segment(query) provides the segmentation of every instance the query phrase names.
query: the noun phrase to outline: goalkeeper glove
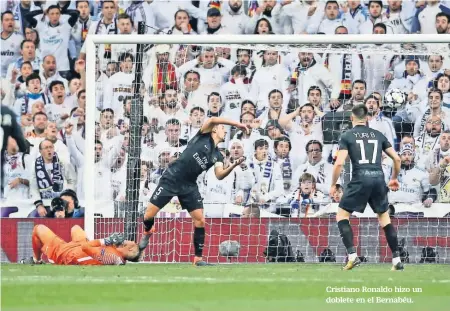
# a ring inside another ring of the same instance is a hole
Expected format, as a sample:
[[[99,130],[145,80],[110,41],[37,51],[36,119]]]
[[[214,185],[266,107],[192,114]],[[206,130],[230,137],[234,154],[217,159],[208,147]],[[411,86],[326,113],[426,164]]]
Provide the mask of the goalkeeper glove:
[[[105,245],[108,246],[112,245],[117,246],[119,246],[123,244],[125,239],[124,238],[123,234],[117,233],[113,233],[112,235],[107,238],[104,239]]]

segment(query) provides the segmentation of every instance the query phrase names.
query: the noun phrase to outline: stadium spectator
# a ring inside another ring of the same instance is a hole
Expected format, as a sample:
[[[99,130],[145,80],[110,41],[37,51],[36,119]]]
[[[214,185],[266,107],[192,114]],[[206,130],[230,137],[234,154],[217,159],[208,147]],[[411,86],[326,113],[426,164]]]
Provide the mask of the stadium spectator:
[[[244,152],[244,156],[248,159],[252,157],[254,153],[254,142],[262,136],[260,132],[260,121],[256,119],[255,113],[249,112],[243,112],[240,118],[240,122],[246,125],[248,125],[253,129],[249,132],[241,131],[241,130],[236,133],[233,138],[242,141]]]
[[[186,124],[183,125],[181,131],[181,137],[188,142],[197,134],[204,122],[206,117],[205,110],[201,107],[196,106],[198,107],[193,107],[190,112],[189,117],[186,121]],[[209,95],[212,97],[215,95]]]
[[[295,159],[290,153],[292,148],[291,142],[288,137],[282,135],[281,137],[274,139],[274,151],[275,155],[274,160],[279,166],[282,174],[284,190],[284,194],[289,194],[291,191],[292,180],[293,174],[296,170],[299,163]]]
[[[441,13],[436,14],[436,18],[435,27],[437,33],[440,34],[444,34],[448,33],[448,29],[450,24],[450,17],[444,13],[441,12]]]
[[[2,186],[4,198],[11,201],[27,201],[30,197],[30,172],[29,168],[32,164],[30,161],[30,155],[20,152],[16,141],[13,137],[9,137],[5,153],[4,164],[2,168],[4,172],[3,177],[3,184]]]
[[[431,1],[426,1],[425,8],[420,12],[418,16],[418,20],[420,25],[420,33],[425,34],[436,34],[437,32],[437,27],[434,26],[430,21],[436,18],[436,15],[441,12],[441,10],[439,0],[429,0]]]
[[[211,35],[215,34],[219,35],[220,34],[231,34],[231,32],[226,26],[222,25],[221,20],[222,22],[222,16],[220,10],[216,8],[210,8],[207,12],[207,26],[203,34],[207,34]]]
[[[293,191],[299,186],[296,184],[300,179],[303,173],[311,173],[317,183],[317,189],[323,193],[328,195],[331,184],[331,174],[327,174],[332,170],[332,165],[323,160],[322,154],[323,146],[321,142],[316,140],[312,140],[307,143],[305,148],[307,155],[308,159],[306,163],[300,164],[294,173],[292,178],[293,182],[291,189]]]
[[[433,116],[435,115],[440,116],[443,123],[443,129],[450,129],[450,109],[443,107],[443,96],[442,92],[438,89],[431,89],[428,93],[428,106],[423,115],[418,117],[414,126],[414,137],[418,137],[423,135],[425,128],[426,123],[429,116]]]
[[[23,63],[28,61],[32,66],[32,71],[39,72],[41,64],[40,59],[36,55],[36,48],[34,42],[30,40],[23,40],[20,45],[22,57],[18,58],[16,61],[11,63],[8,67],[6,77],[7,79],[11,79],[13,71],[20,71]]]
[[[325,202],[323,193],[317,189],[317,185],[315,177],[311,174],[306,172],[302,174],[297,182],[298,183],[298,187],[290,197],[288,202],[291,207],[290,217],[305,217],[310,216],[319,210],[320,205],[316,203],[320,203]]]
[[[222,15],[221,24],[226,25],[231,34],[246,34],[248,30],[249,18],[244,11],[243,0],[228,0],[228,5],[221,9]]]
[[[396,137],[394,126],[392,120],[382,115],[381,110],[381,104],[380,99],[375,95],[373,94],[368,96],[365,100],[365,104],[368,109],[368,123],[369,127],[377,130],[381,132],[388,140],[391,145],[394,146],[394,141]]]
[[[41,102],[45,105],[49,104],[49,99],[45,95],[41,87],[41,81],[40,76],[36,73],[32,73],[27,77],[26,81],[26,85],[27,89],[25,94],[22,98],[17,98],[14,104],[14,109],[17,116],[27,115],[31,115],[32,107],[35,102]]]
[[[268,97],[269,106],[264,106],[261,110],[257,111],[258,116],[259,115],[258,119],[260,120],[260,127],[265,128],[267,124],[270,120],[278,120],[283,115],[283,111],[282,107],[283,103],[283,94],[279,89],[274,89],[269,92]]]
[[[416,8],[414,3],[405,1],[394,0],[390,0],[388,3],[388,8],[384,14],[392,28],[394,34],[407,34],[411,33],[415,14],[416,14]]]
[[[443,129],[443,122],[440,115],[429,115],[426,119],[425,125],[421,135],[414,138],[416,143],[415,149],[417,153],[417,164],[425,157],[433,150],[438,146],[439,141],[439,137]]]
[[[243,65],[237,65],[232,68],[230,74],[231,78],[227,83],[223,84],[220,90],[220,96],[222,100],[222,106],[223,112],[225,117],[233,120],[238,122],[241,111],[241,107],[243,100],[250,98],[249,91],[249,80],[246,78],[247,74],[247,68]]]
[[[30,26],[36,29],[39,34],[40,39],[43,43],[41,47],[41,54],[40,56],[44,58],[49,55],[54,55],[58,60],[58,69],[61,76],[67,79],[70,74],[70,64],[68,54],[69,42],[73,27],[77,21],[79,15],[79,11],[66,11],[71,16],[67,21],[63,21],[60,16],[66,12],[62,12],[60,7],[56,5],[50,5],[45,12],[43,11],[34,11],[29,13],[25,17]],[[36,15],[44,14],[41,19],[36,19]]]
[[[248,24],[249,33],[256,33],[254,32],[257,28],[258,21],[264,18],[268,21],[268,24],[272,26],[273,33],[279,34],[283,34],[283,30],[282,23],[280,16],[281,12],[281,5],[275,0],[262,0],[259,5],[256,9]]]
[[[402,167],[399,177],[400,186],[398,191],[394,192],[390,191],[388,194],[389,203],[393,204],[398,203],[413,204],[422,203],[424,207],[430,207],[433,202],[437,199],[436,190],[430,187],[429,177],[429,173],[418,168],[417,169],[414,157],[414,146],[407,144],[402,147],[400,152]]]
[[[443,95],[443,106],[447,108],[450,108],[450,75],[446,74],[439,74],[433,82],[433,86],[441,91]]]
[[[41,84],[45,94],[50,98],[51,92],[49,88],[50,84],[54,81],[60,81],[64,84],[64,89],[68,89],[68,81],[59,74],[57,70],[57,62],[55,56],[51,55],[48,55],[43,58],[42,69],[44,70],[40,72]]]
[[[391,34],[393,33],[393,29],[389,22],[387,18],[383,13],[383,1],[369,1],[368,10],[369,14],[367,20],[359,25],[359,34],[368,34],[375,33],[374,29],[376,25],[380,24],[384,25],[384,34],[388,33]]]
[[[350,14],[347,15],[345,14],[339,17],[339,6],[338,1],[326,1],[325,10],[325,14],[322,19],[316,19],[310,22],[307,29],[307,33],[316,33],[335,34],[335,29],[339,26],[345,26],[350,34],[358,34],[358,23],[354,20]]]
[[[1,77],[5,77],[7,73],[8,67],[9,64],[17,60],[20,56],[20,47],[23,40],[23,36],[15,32],[14,31],[14,14],[10,11],[6,11],[1,14],[2,29],[1,34],[2,43],[0,49],[0,54],[2,59],[1,66]]]
[[[363,104],[367,89],[366,86],[367,86],[365,81],[363,80],[356,80],[352,82],[351,93],[351,97],[342,104],[339,108],[339,110],[347,111],[351,111],[352,108],[357,105]]]

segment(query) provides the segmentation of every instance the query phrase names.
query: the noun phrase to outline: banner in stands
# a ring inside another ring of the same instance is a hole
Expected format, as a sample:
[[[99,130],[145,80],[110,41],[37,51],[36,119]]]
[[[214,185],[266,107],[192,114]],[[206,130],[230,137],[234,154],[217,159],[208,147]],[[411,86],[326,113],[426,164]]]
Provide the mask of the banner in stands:
[[[204,252],[205,258],[211,262],[233,262],[252,263],[265,261],[263,253],[267,246],[269,233],[274,229],[287,235],[292,245],[294,253],[298,251],[302,253],[306,262],[318,262],[318,257],[324,249],[329,248],[335,254],[337,262],[344,262],[345,253],[334,218],[275,219],[271,218],[225,218],[208,218],[206,229],[207,235]],[[420,261],[423,248],[428,246],[436,249],[439,263],[448,263],[450,259],[450,218],[407,218],[393,220],[394,225],[398,228],[399,238],[405,238],[405,248],[409,255],[409,262],[415,263]],[[34,225],[45,224],[66,241],[70,241],[70,228],[74,225],[83,225],[83,219],[2,219],[1,234],[1,262],[13,262],[32,255],[31,236]],[[193,256],[192,241],[193,226],[191,219],[181,218],[158,218],[156,225],[157,232],[152,238],[145,256],[145,261],[168,262],[190,262]],[[352,222],[358,254],[366,257],[369,263],[387,262],[391,260],[383,231],[379,229],[378,220],[370,218],[352,218]],[[123,218],[97,218],[95,225],[96,238],[102,238],[114,232],[123,232]],[[241,245],[238,257],[227,259],[219,255],[220,242],[234,239]]]

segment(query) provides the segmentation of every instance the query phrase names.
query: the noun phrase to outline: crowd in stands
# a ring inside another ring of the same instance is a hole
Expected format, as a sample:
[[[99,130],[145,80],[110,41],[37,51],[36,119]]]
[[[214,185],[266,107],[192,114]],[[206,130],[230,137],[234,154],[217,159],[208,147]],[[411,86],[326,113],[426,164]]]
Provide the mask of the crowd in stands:
[[[142,81],[136,81],[136,44],[101,44],[93,51],[86,51],[85,40],[89,34],[136,34],[138,22],[146,22],[146,33],[163,35],[270,34],[318,35],[375,34],[450,34],[450,1],[330,1],[276,0],[244,1],[240,0],[218,1],[150,0],[142,1],[46,1],[10,0],[1,2],[1,101],[15,112],[30,146],[29,153],[19,152],[17,144],[11,137],[4,155],[2,190],[2,206],[14,204],[39,216],[46,216],[45,202],[63,195],[69,198],[67,214],[54,217],[71,217],[85,195],[83,179],[86,170],[95,170],[95,200],[111,202],[109,207],[116,217],[123,214],[122,203],[126,201],[127,174],[130,134],[130,114],[135,83],[141,83],[143,111],[140,202],[146,204],[166,167],[178,157],[206,119],[217,116],[228,118],[250,125],[253,131],[246,133],[228,127],[226,141],[219,145],[227,166],[243,155],[247,160],[222,181],[217,180],[212,170],[207,172],[197,180],[206,203],[231,203],[294,217],[317,212],[321,203],[338,202],[345,188],[343,175],[340,189],[334,197],[329,196],[332,166],[338,145],[324,143],[323,118],[331,112],[347,112],[356,104],[365,104],[369,111],[369,126],[382,132],[401,155],[400,191],[389,194],[390,203],[420,204],[427,209],[435,202],[450,203],[450,43],[435,44],[439,54],[414,55],[413,51],[421,44],[402,44],[405,54],[389,52],[392,46],[387,44],[373,45],[371,52],[337,53],[327,49],[322,52],[298,52],[293,49],[262,49],[176,45],[146,45],[142,59]],[[95,158],[88,168],[84,150],[86,137],[85,114],[93,109],[86,108],[86,76],[85,61],[87,53],[96,53],[96,115]],[[391,90],[402,91],[408,100],[394,113],[385,113],[385,94]],[[391,174],[391,164],[386,159],[384,166],[386,180]],[[222,216],[214,209],[206,209],[206,216]]]

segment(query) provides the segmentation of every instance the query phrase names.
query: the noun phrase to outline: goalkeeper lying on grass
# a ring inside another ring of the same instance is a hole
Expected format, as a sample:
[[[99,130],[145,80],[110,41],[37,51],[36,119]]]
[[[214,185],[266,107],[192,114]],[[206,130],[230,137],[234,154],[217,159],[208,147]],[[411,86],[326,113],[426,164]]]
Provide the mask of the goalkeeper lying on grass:
[[[144,235],[139,245],[132,241],[126,241],[122,234],[113,233],[110,237],[103,239],[88,241],[86,234],[82,228],[76,225],[71,230],[71,242],[66,242],[59,237],[51,230],[47,227],[43,225],[36,225],[33,230],[32,238],[33,256],[32,258],[20,260],[20,263],[27,264],[38,264],[42,263],[41,257],[44,253],[48,258],[49,262],[59,265],[123,265],[127,261],[138,262],[142,252],[148,244],[149,240],[150,234]]]

